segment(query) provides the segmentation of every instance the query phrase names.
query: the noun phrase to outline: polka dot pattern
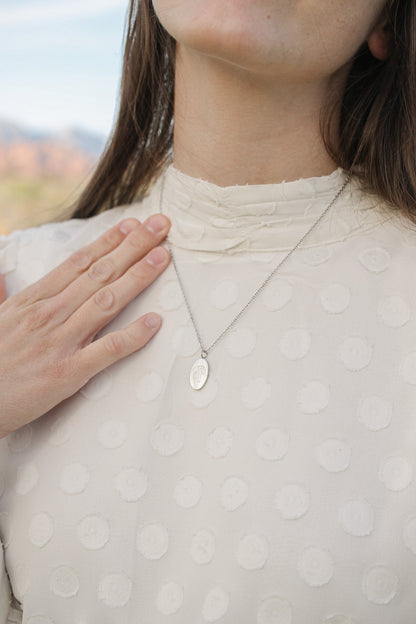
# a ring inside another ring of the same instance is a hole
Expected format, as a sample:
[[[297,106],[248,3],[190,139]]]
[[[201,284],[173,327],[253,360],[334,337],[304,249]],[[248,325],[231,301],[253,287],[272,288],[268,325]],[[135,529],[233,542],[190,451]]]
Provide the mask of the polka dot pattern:
[[[190,622],[228,624],[407,624],[413,622],[414,589],[411,579],[416,578],[415,427],[416,350],[414,275],[416,232],[405,231],[397,214],[388,220],[375,199],[359,191],[353,180],[330,213],[277,271],[240,318],[211,349],[212,344],[266,278],[322,212],[340,186],[345,174],[339,169],[331,176],[276,185],[213,187],[204,180],[173,178],[179,183],[166,187],[164,207],[173,224],[169,236],[204,346],[209,349],[210,376],[200,392],[189,387],[189,372],[201,349],[172,264],[108,324],[104,333],[120,330],[152,310],[162,314],[162,329],[141,349],[95,375],[78,392],[0,441],[0,552],[8,572],[0,571],[0,622],[22,621],[32,624],[89,624],[93,622]],[[8,294],[18,293],[37,273],[46,272],[127,216],[143,220],[158,211],[159,185],[143,199],[85,220],[71,220],[0,237],[0,273],[5,275]],[[15,597],[10,615],[3,605],[10,585]]]
[[[49,443],[54,446],[60,446],[67,443],[71,438],[73,432],[71,425],[68,420],[61,416],[52,422],[50,429],[50,433],[48,439]]]
[[[396,491],[401,491],[407,488],[411,482],[413,477],[413,472],[412,467],[408,460],[403,457],[390,457],[381,463],[379,474],[379,478],[389,490]]]
[[[240,478],[236,477],[229,477],[223,484],[221,488],[221,503],[224,508],[229,511],[233,511],[235,510],[245,503],[248,497],[248,486],[246,482]]]
[[[351,535],[360,537],[368,535],[374,530],[374,511],[370,504],[366,501],[354,500],[356,501],[349,501],[343,505],[340,511],[340,523],[345,532]]]
[[[330,394],[328,386],[320,381],[310,381],[305,384],[298,393],[297,401],[302,412],[306,414],[317,414],[326,408],[329,402]]]
[[[318,247],[300,251],[299,257],[301,261],[306,265],[313,266],[318,266],[328,261],[331,257],[332,253],[329,248],[322,247]]]
[[[253,410],[262,407],[266,401],[271,397],[271,384],[263,378],[257,378],[249,381],[247,385],[243,388],[242,397],[243,404],[248,408]]]
[[[60,489],[66,494],[78,494],[84,491],[88,484],[90,477],[90,472],[85,466],[79,463],[73,463],[65,466],[61,473],[60,482]]]
[[[371,431],[379,431],[388,427],[392,420],[393,407],[391,403],[382,397],[376,396],[370,396],[361,400],[358,410],[358,419],[365,427]]]
[[[288,601],[277,596],[271,596],[262,601],[258,610],[257,617],[257,624],[292,624],[292,606]]]
[[[127,439],[127,427],[122,421],[111,419],[102,424],[98,433],[98,438],[103,447],[109,449],[115,449],[121,447]]]
[[[216,427],[209,435],[207,439],[206,446],[208,452],[211,457],[216,458],[220,458],[224,457],[228,454],[232,447],[233,441],[233,434],[231,430],[226,427]]]
[[[160,559],[167,552],[169,543],[169,538],[167,530],[164,526],[159,523],[154,524],[150,524],[142,528],[137,535],[137,549],[146,559],[155,560]]]
[[[54,530],[54,521],[50,514],[44,512],[36,514],[33,516],[29,526],[29,538],[32,544],[38,547],[42,548],[50,541],[53,536]]]
[[[265,460],[272,461],[282,459],[288,451],[289,445],[289,435],[285,432],[275,428],[271,429],[268,429],[262,432],[258,437],[255,445],[258,456]]]
[[[15,492],[21,495],[25,495],[32,491],[38,483],[39,477],[39,472],[37,466],[33,463],[26,463],[18,466],[16,479],[15,486]]]
[[[334,473],[343,471],[347,469],[350,463],[351,455],[351,448],[345,441],[337,439],[327,439],[317,447],[316,452],[318,462],[326,471]]]
[[[201,565],[209,563],[213,558],[215,551],[215,537],[213,533],[206,529],[201,529],[192,537],[191,554],[192,558],[196,564]]]
[[[97,550],[104,547],[107,542],[108,542],[110,534],[110,530],[108,522],[103,518],[97,515],[91,515],[84,518],[78,525],[78,538],[81,544],[88,550]]]
[[[283,309],[291,300],[293,296],[293,287],[287,280],[277,279],[272,282],[274,283],[267,286],[271,286],[263,290],[261,297],[264,304],[267,309],[274,311]]]
[[[163,584],[158,592],[156,604],[159,612],[164,615],[173,615],[179,610],[182,605],[184,598],[184,594],[182,586],[176,582],[171,581]]]
[[[257,570],[263,567],[267,560],[269,552],[269,546],[267,540],[262,536],[253,534],[249,534],[240,539],[237,550],[237,561],[241,567],[247,570]]]
[[[151,443],[153,447],[160,455],[169,456],[178,452],[182,447],[184,443],[184,430],[172,423],[158,423],[152,432]]]
[[[9,448],[11,452],[15,453],[19,453],[23,451],[28,448],[31,442],[33,428],[29,425],[27,425],[15,431],[7,437],[7,443]]]
[[[378,309],[378,313],[382,321],[387,327],[398,328],[403,326],[410,320],[411,314],[410,306],[407,301],[400,297],[391,296],[383,299],[379,304]]]
[[[373,273],[379,273],[385,271],[389,267],[391,262],[391,258],[389,252],[385,249],[378,247],[374,247],[363,250],[358,257],[361,264],[369,271]]]
[[[371,360],[373,350],[368,341],[360,337],[349,337],[342,342],[339,348],[340,359],[348,371],[359,371],[368,366]]]
[[[147,476],[143,471],[136,468],[125,468],[118,473],[115,478],[115,487],[122,499],[127,502],[136,502],[146,493],[147,487]]]
[[[218,390],[218,383],[214,377],[210,375],[207,382],[203,388],[197,392],[196,392],[191,388],[188,389],[189,403],[193,406],[199,409],[202,409],[207,407],[214,402],[217,396]]]
[[[351,298],[351,293],[350,289],[342,284],[337,283],[333,283],[324,288],[320,293],[320,302],[325,311],[331,314],[341,314],[348,308]]]
[[[311,587],[319,587],[328,583],[332,578],[334,571],[334,563],[331,554],[327,551],[318,547],[309,547],[303,551],[298,561],[297,569],[300,577]]]
[[[215,587],[208,592],[204,600],[202,608],[202,616],[206,622],[215,622],[219,620],[227,613],[229,602],[229,597],[226,591],[220,587]]]
[[[68,566],[60,566],[53,570],[50,579],[50,588],[53,594],[62,598],[70,598],[74,596],[78,593],[80,584],[79,583],[79,579],[74,569]]]
[[[34,615],[36,616],[31,616],[28,620],[28,624],[55,624],[54,620],[46,616],[40,615]]]
[[[107,607],[122,607],[128,603],[132,589],[132,582],[124,573],[113,573],[105,576],[100,582],[98,589],[98,597]]]
[[[335,614],[325,619],[323,624],[356,624],[356,621],[351,618],[350,617],[343,614]]]
[[[51,240],[61,242],[65,242],[71,239],[70,234],[62,230],[53,230],[51,229],[48,234],[48,236]]]
[[[296,519],[301,517],[308,511],[310,497],[305,488],[297,484],[288,484],[279,490],[275,499],[275,504],[282,517],[286,519]]]
[[[184,508],[190,508],[196,506],[200,499],[202,494],[202,484],[199,478],[192,475],[187,475],[178,480],[174,492],[174,497],[178,505]]]
[[[386,605],[390,603],[396,595],[398,588],[398,578],[393,570],[385,566],[379,565],[375,565],[365,572],[362,581],[362,590],[369,602],[379,605]]]
[[[291,329],[284,334],[280,342],[280,351],[284,357],[290,360],[299,360],[306,356],[311,346],[311,337],[309,332],[304,329]]]

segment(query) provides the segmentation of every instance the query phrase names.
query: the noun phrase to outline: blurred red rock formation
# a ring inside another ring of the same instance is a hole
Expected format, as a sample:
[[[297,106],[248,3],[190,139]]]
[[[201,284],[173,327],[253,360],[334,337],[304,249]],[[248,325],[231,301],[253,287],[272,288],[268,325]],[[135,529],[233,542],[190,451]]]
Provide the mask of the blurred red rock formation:
[[[9,175],[23,176],[27,178],[36,178],[40,176],[62,176],[78,178],[90,173],[96,163],[96,159],[78,150],[60,144],[50,140],[36,142],[26,141],[18,141],[10,144],[0,145],[0,176]]]

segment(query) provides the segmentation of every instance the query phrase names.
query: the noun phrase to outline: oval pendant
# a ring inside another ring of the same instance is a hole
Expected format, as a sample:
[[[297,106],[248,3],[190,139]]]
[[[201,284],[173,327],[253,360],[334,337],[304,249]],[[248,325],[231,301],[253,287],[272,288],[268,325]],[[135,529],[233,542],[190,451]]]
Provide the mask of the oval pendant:
[[[198,390],[202,388],[205,384],[208,378],[209,371],[209,367],[206,358],[199,358],[193,365],[190,374],[190,384],[193,389]]]

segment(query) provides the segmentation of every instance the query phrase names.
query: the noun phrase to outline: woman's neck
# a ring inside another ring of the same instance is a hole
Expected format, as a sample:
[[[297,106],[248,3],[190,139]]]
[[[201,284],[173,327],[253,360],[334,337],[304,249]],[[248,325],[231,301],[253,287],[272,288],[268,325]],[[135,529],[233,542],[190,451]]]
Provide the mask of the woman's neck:
[[[287,81],[278,81],[275,77],[253,75],[244,70],[177,44],[175,91],[174,166],[186,174],[212,182],[220,186],[228,186],[240,184],[268,184],[330,174],[337,166],[327,153],[321,135],[319,122],[321,109],[329,86],[321,83],[291,84]]]

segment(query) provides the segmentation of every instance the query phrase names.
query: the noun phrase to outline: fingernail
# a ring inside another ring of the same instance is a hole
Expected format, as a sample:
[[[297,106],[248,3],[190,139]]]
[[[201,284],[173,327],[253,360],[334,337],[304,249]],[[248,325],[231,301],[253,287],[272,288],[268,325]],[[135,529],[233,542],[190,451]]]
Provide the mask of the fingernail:
[[[158,248],[153,249],[150,253],[146,258],[147,262],[154,266],[160,265],[166,262],[166,253],[165,249],[161,247],[156,247]]]
[[[128,234],[135,229],[138,225],[138,221],[132,219],[128,219],[130,220],[123,221],[119,227],[120,231],[124,234]]]
[[[145,224],[147,229],[153,233],[159,233],[166,229],[168,224],[167,219],[164,217],[160,215],[155,215],[157,216],[152,216]]]
[[[151,313],[146,316],[146,317],[144,322],[146,326],[150,328],[151,329],[155,329],[159,327],[161,323],[161,317],[155,313]]]

